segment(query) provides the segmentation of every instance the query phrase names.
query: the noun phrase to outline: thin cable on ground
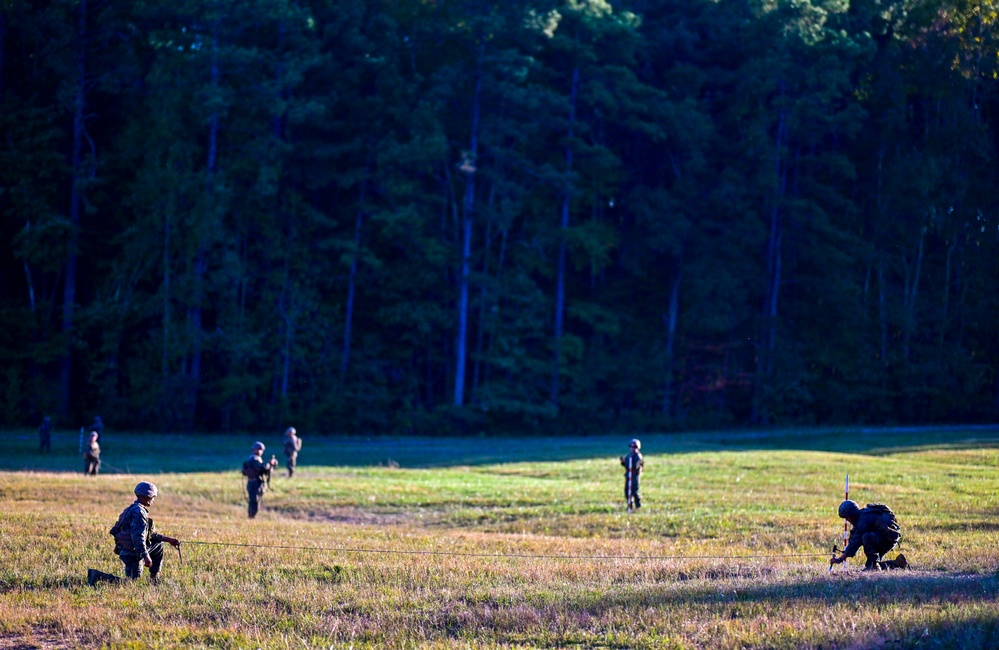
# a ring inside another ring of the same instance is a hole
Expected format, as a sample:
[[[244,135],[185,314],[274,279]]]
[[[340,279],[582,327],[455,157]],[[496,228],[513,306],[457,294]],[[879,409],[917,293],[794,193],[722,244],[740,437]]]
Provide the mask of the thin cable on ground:
[[[785,558],[796,557],[802,558],[827,557],[828,553],[736,555],[577,555],[553,554],[505,554],[441,551],[401,550],[351,547],[327,547],[215,542],[190,540],[180,540],[182,544],[188,544],[256,548],[302,550],[308,550],[330,552],[394,554],[469,557],[539,559],[590,560],[677,560]]]

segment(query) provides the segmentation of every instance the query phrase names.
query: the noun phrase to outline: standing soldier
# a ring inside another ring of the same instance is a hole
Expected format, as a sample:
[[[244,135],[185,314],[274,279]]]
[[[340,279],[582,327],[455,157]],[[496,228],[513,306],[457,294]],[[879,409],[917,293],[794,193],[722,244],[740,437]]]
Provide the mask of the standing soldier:
[[[40,446],[39,451],[40,453],[47,452],[51,452],[51,423],[50,419],[47,415],[44,419],[39,429],[39,440]]]
[[[133,491],[137,499],[121,513],[116,523],[109,531],[115,541],[115,551],[125,566],[126,577],[133,580],[138,579],[141,575],[143,566],[149,569],[150,579],[154,584],[158,582],[158,576],[163,560],[163,543],[166,542],[179,549],[180,543],[177,539],[154,532],[153,521],[149,516],[148,511],[158,494],[158,489],[154,484],[144,481],[137,484]],[[100,581],[116,582],[119,578],[90,568],[88,575],[88,583],[92,585]]]
[[[638,509],[641,507],[640,488],[640,476],[644,468],[644,460],[640,450],[641,444],[638,439],[632,439],[629,444],[630,448],[630,454],[620,457],[621,465],[625,467],[625,495],[629,513],[633,508]]]
[[[293,476],[297,462],[297,456],[302,447],[302,441],[297,435],[296,428],[290,427],[285,432],[284,452],[287,460],[286,465],[289,479]]]
[[[266,446],[261,442],[257,441],[252,445],[251,454],[242,464],[242,474],[247,477],[247,490],[249,498],[248,507],[248,515],[251,519],[256,516],[273,468],[277,466],[278,462],[274,456],[268,461],[263,461],[262,456]]]
[[[83,457],[85,461],[85,468],[84,470],[86,475],[98,475],[101,463],[100,458],[100,447],[97,441],[98,437],[98,432],[92,431],[89,437],[89,443],[84,452]]]
[[[855,555],[862,546],[866,556],[865,571],[878,570],[903,569],[908,566],[905,556],[899,552],[895,560],[882,561],[881,557],[893,549],[901,538],[900,528],[892,510],[884,504],[869,504],[862,510],[857,503],[851,500],[846,500],[839,505],[838,515],[852,524],[852,528],[847,545],[841,555],[831,560],[831,564],[838,564]]]

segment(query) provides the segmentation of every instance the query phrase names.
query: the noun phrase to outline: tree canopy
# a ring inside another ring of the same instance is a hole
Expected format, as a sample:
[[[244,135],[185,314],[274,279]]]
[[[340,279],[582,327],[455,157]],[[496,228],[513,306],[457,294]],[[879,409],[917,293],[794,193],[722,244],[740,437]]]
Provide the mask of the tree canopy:
[[[224,431],[295,426],[328,432],[475,432],[544,429],[574,432],[779,424],[986,421],[999,416],[999,177],[991,166],[999,150],[999,8],[990,0],[503,0],[173,0],[3,0],[0,10],[0,298],[0,423],[21,424],[49,415],[69,427],[97,413],[118,427]]]

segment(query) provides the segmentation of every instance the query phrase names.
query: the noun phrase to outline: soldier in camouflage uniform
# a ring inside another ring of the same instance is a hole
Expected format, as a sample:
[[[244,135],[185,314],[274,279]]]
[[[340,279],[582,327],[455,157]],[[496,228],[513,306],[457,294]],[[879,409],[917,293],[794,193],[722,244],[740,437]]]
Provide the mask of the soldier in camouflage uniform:
[[[846,500],[839,507],[839,516],[852,523],[852,529],[847,546],[840,556],[832,559],[832,564],[838,564],[855,555],[862,546],[866,556],[865,571],[874,570],[888,570],[898,568],[905,568],[908,564],[905,556],[900,553],[893,561],[882,561],[881,557],[893,549],[901,538],[901,532],[895,516],[889,507],[883,504],[869,504],[862,510],[857,503],[851,500]]]
[[[247,490],[249,498],[248,507],[248,515],[251,519],[256,516],[273,468],[277,466],[278,462],[274,456],[266,462],[261,458],[266,446],[260,441],[254,443],[251,449],[252,453],[242,464],[242,474],[247,477]]]
[[[100,447],[97,441],[98,436],[98,432],[91,432],[87,449],[84,452],[85,467],[84,470],[86,475],[98,475],[101,463],[100,458]]]
[[[640,485],[640,477],[644,467],[644,458],[640,452],[641,442],[637,439],[632,439],[629,444],[630,452],[628,455],[620,457],[621,466],[626,467],[624,491],[627,503],[628,510],[641,508]]]
[[[302,441],[297,435],[296,428],[290,427],[285,432],[284,452],[287,460],[286,465],[289,479],[293,476],[296,467],[298,454],[302,447]]]
[[[148,510],[158,495],[158,489],[154,484],[144,481],[137,484],[134,490],[137,499],[122,512],[117,521],[110,531],[115,540],[115,552],[124,564],[126,576],[130,579],[139,579],[143,566],[149,569],[150,577],[153,582],[157,582],[163,559],[163,542],[167,543],[179,549],[180,541],[174,538],[154,532],[153,521],[148,514]]]

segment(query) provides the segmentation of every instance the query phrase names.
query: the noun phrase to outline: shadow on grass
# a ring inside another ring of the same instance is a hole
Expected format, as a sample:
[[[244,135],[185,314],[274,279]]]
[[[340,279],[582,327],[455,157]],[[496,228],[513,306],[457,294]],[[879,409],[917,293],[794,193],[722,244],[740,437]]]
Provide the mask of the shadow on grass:
[[[916,606],[929,603],[992,602],[999,594],[999,574],[967,575],[905,571],[897,571],[889,574],[869,574],[858,572],[828,575],[796,581],[768,579],[766,584],[754,585],[750,580],[727,577],[716,579],[706,576],[699,580],[681,580],[665,584],[664,588],[641,593],[629,589],[588,604],[587,610],[611,611],[621,608],[694,605],[754,605],[775,611],[793,601],[820,603],[831,605],[847,603],[859,609],[890,604],[896,606]]]
[[[309,466],[437,468],[524,462],[551,462],[592,459],[613,459],[627,452],[628,435],[596,435],[569,437],[484,437],[450,438],[407,436],[321,436],[302,432],[304,446],[299,458],[299,467],[307,472]],[[804,428],[751,431],[641,434],[644,454],[655,456],[719,451],[794,450],[864,454],[877,456],[914,451],[999,448],[999,426],[975,426],[868,428]],[[101,436],[103,474],[132,474],[237,471],[254,441],[260,439],[268,446],[265,456],[274,452],[283,465],[282,435],[263,436],[246,434],[221,435],[108,432]],[[38,454],[37,434],[31,432],[7,432],[5,454],[0,457],[0,469],[83,473],[77,433],[54,433],[51,454]]]

